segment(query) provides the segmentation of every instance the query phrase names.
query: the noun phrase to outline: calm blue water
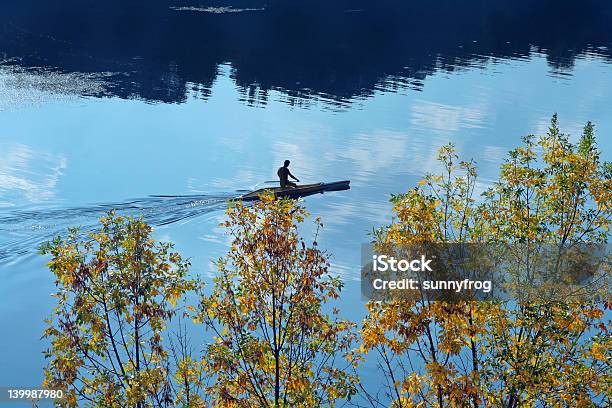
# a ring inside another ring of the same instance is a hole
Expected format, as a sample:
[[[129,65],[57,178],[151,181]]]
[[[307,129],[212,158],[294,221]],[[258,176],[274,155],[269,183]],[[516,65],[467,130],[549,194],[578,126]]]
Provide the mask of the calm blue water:
[[[427,172],[437,171],[436,148],[452,140],[463,158],[474,158],[479,165],[481,189],[494,179],[506,152],[520,143],[520,135],[545,132],[552,113],[558,112],[563,130],[577,137],[586,120],[594,121],[605,161],[612,159],[612,69],[608,28],[610,9],[595,2],[581,14],[561,6],[561,17],[572,16],[573,36],[558,38],[532,28],[528,34],[501,30],[500,22],[537,20],[544,11],[517,4],[513,13],[501,15],[483,5],[474,6],[485,17],[480,26],[462,30],[460,22],[446,26],[448,32],[428,31],[426,21],[449,18],[433,13],[410,32],[375,30],[382,23],[362,17],[361,5],[333,10],[342,27],[320,26],[320,38],[292,31],[296,24],[314,17],[303,10],[271,28],[270,21],[288,10],[247,5],[234,9],[179,10],[161,5],[143,18],[163,21],[158,32],[144,23],[118,47],[105,20],[126,19],[136,11],[89,17],[106,29],[86,31],[82,22],[64,27],[44,15],[86,12],[78,9],[47,10],[41,2],[36,12],[12,6],[0,29],[0,127],[0,293],[0,385],[36,385],[42,377],[44,343],[40,339],[44,318],[51,313],[53,283],[42,256],[36,254],[35,245],[69,225],[92,226],[105,209],[119,207],[129,214],[142,213],[154,224],[157,238],[174,242],[183,255],[192,259],[192,272],[210,279],[215,273],[210,261],[226,252],[228,240],[218,223],[223,220],[223,200],[271,179],[284,159],[291,159],[291,171],[304,182],[351,179],[351,190],[308,197],[303,202],[312,214],[322,217],[325,227],[319,244],[333,253],[333,268],[347,282],[340,308],[350,318],[359,319],[363,313],[359,289],[360,244],[367,241],[369,231],[390,221],[389,194],[405,191]],[[178,201],[146,198],[155,195],[192,194],[198,198]],[[181,38],[163,36],[162,30],[179,25]],[[580,22],[593,16],[598,15],[601,23]],[[184,7],[187,2],[168,2],[173,7]],[[284,43],[274,34],[286,30]],[[365,25],[372,35],[354,30]],[[376,373],[369,371],[364,376],[372,382]],[[377,9],[372,15],[394,16]],[[151,40],[143,46],[140,36]]]

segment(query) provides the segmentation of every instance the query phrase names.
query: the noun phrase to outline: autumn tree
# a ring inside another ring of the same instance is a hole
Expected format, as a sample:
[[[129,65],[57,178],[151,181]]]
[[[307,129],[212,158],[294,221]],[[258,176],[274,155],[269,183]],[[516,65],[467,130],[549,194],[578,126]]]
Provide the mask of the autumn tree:
[[[476,239],[494,239],[512,243],[510,257],[517,270],[527,276],[532,275],[540,259],[552,260],[544,273],[556,273],[567,258],[564,253],[583,243],[602,245],[608,243],[612,195],[612,165],[601,161],[592,123],[587,123],[577,144],[570,143],[570,137],[560,131],[557,116],[553,115],[547,134],[538,139],[532,135],[525,137],[522,146],[511,151],[501,170],[500,181],[485,193],[485,201],[479,210]],[[487,340],[489,351],[483,371],[483,378],[487,380],[486,401],[508,407],[517,407],[527,404],[543,406],[606,406],[611,400],[612,378],[609,370],[611,354],[610,324],[605,317],[606,310],[610,308],[609,265],[604,263],[601,268],[603,279],[595,280],[595,287],[589,287],[591,298],[573,297],[575,289],[567,290],[561,285],[555,286],[553,296],[545,299],[529,299],[512,307],[501,308],[491,315]]]
[[[347,364],[342,355],[352,347],[351,323],[338,318],[338,311],[329,307],[326,303],[337,298],[342,285],[340,280],[331,274],[327,254],[318,248],[316,240],[321,223],[315,220],[316,234],[312,243],[308,243],[297,233],[307,214],[304,208],[291,200],[262,196],[261,201],[250,206],[239,203],[229,208],[224,226],[233,241],[228,253],[217,262],[218,272],[211,294],[203,295],[197,316],[215,336],[213,343],[207,346],[204,367],[213,382],[208,390],[214,397],[214,405],[221,407],[299,407],[332,406],[339,399],[349,399],[355,392],[356,380],[344,369]]]
[[[393,407],[496,406],[508,407],[531,406],[606,406],[610,401],[610,326],[605,320],[605,311],[611,305],[605,301],[575,301],[557,298],[546,302],[432,302],[427,300],[371,302],[361,331],[362,345],[353,356],[355,363],[374,351],[386,380],[382,391]],[[419,186],[392,198],[395,221],[375,233],[374,248],[429,242],[442,243],[505,243],[514,250],[509,253],[518,274],[528,271],[538,251],[545,245],[554,246],[560,255],[566,247],[582,242],[605,243],[611,214],[610,208],[612,167],[600,161],[592,124],[587,124],[578,143],[574,145],[560,132],[555,115],[548,133],[538,140],[534,136],[525,137],[523,146],[512,151],[502,167],[499,180],[480,197],[475,197],[476,169],[473,162],[459,162],[453,145],[443,146],[438,157],[444,169],[439,175],[427,175]],[[383,406],[381,394],[371,393],[369,399],[373,406]]]
[[[408,407],[420,405],[431,406],[459,405],[472,401],[476,404],[480,404],[478,368],[478,338],[482,334],[487,314],[468,302],[457,303],[433,302],[425,300],[401,300],[396,299],[385,302],[369,302],[367,306],[369,314],[363,323],[361,348],[353,356],[355,363],[374,350],[384,382],[384,389],[369,394],[369,400],[373,406],[384,406],[383,400],[392,400],[392,407]],[[461,242],[466,240],[470,232],[469,227],[474,221],[475,201],[473,197],[476,179],[475,165],[471,162],[459,162],[453,146],[449,144],[440,149],[438,158],[445,168],[441,175],[429,175],[408,193],[392,197],[395,221],[389,226],[375,232],[375,250],[383,252],[388,245],[397,247],[433,242]]]
[[[49,363],[45,369],[45,386],[67,389],[67,397],[57,403],[63,406],[145,407],[161,407],[174,406],[175,388],[169,354],[164,339],[169,320],[175,315],[177,302],[188,291],[194,288],[194,283],[187,278],[188,263],[172,250],[172,245],[154,241],[151,236],[151,228],[140,220],[110,215],[101,219],[101,228],[85,238],[74,228],[67,239],[58,238],[42,247],[43,252],[52,256],[48,266],[55,276],[57,289],[54,295],[58,303],[43,335],[51,342],[46,355]],[[174,356],[182,363],[184,354],[179,353]]]

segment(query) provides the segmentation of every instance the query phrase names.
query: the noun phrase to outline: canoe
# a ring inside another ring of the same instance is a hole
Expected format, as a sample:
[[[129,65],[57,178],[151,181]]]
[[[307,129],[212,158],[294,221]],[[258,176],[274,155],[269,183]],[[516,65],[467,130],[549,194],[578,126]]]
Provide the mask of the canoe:
[[[241,196],[239,199],[243,201],[254,201],[259,200],[260,195],[265,192],[272,192],[278,198],[282,197],[295,198],[303,197],[331,191],[341,191],[350,189],[350,180],[344,180],[330,183],[320,183],[299,185],[294,188],[283,188],[279,187],[269,188],[264,188],[252,191]]]

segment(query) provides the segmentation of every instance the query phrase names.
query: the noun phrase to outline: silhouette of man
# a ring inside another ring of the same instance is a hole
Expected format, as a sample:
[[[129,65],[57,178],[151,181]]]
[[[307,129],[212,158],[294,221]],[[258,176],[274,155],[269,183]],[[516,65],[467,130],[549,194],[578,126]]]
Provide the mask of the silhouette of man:
[[[289,181],[289,177],[293,178],[297,182],[299,182],[299,179],[292,175],[288,168],[290,163],[290,160],[285,160],[283,166],[278,169],[277,174],[279,178],[281,188],[285,188],[287,187],[294,188],[298,186],[294,183]]]

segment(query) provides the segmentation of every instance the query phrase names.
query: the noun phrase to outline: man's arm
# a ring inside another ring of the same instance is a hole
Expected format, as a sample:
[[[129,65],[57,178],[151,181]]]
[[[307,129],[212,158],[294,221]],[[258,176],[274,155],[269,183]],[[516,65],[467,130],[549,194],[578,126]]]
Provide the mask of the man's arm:
[[[294,179],[295,181],[299,182],[300,180],[295,177],[290,171],[288,171],[288,175]]]

